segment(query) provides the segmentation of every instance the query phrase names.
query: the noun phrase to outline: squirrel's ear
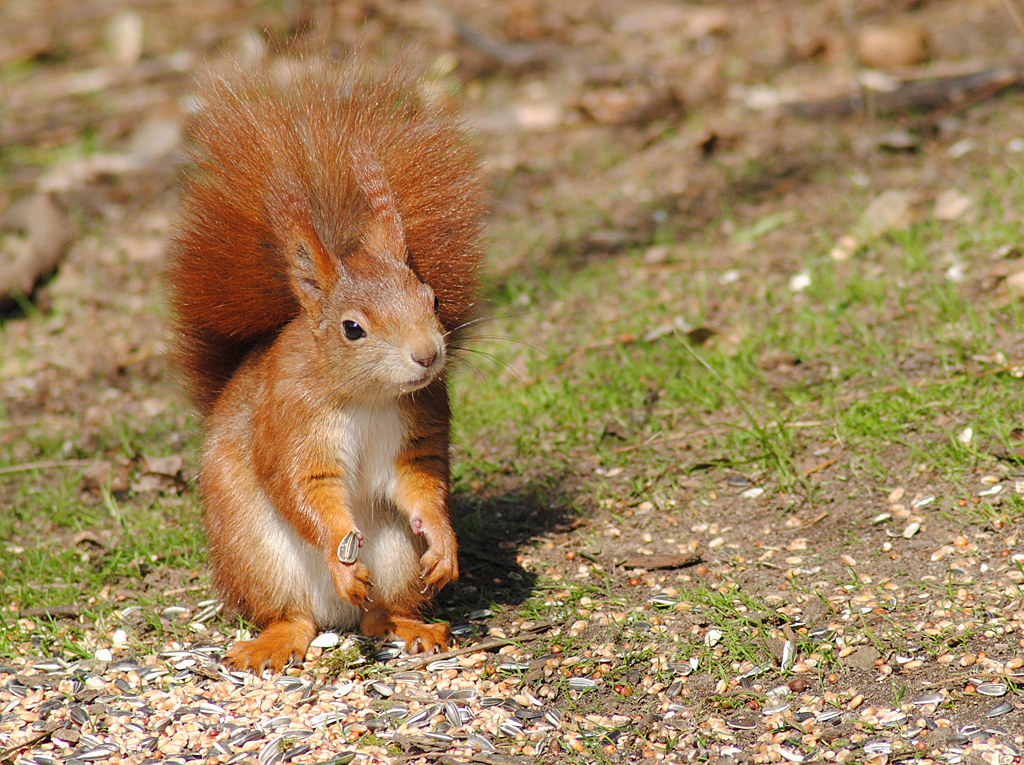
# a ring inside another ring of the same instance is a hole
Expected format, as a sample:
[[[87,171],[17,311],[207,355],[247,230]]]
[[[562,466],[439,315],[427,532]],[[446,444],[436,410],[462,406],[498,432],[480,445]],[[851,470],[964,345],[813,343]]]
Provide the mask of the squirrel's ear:
[[[389,255],[402,261],[407,261],[407,251],[402,221],[397,209],[395,199],[382,166],[362,142],[356,142],[349,150],[352,166],[358,187],[366,197],[369,210],[362,230],[361,243],[366,252],[374,256]]]
[[[292,282],[297,296],[307,311],[319,308],[320,302],[325,292],[330,290],[337,276],[336,263],[316,236],[301,236],[293,236],[290,244],[291,250],[289,259],[292,265]]]

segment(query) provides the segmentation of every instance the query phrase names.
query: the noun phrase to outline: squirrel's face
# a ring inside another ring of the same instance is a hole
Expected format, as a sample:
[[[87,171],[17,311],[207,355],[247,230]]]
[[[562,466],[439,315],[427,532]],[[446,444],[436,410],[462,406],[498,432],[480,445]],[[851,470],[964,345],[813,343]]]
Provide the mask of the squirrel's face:
[[[370,396],[388,395],[397,396],[413,392],[430,384],[443,371],[446,361],[445,333],[437,315],[440,306],[431,288],[419,280],[406,264],[391,256],[373,257],[356,253],[343,260],[337,282],[327,301],[318,326],[318,338],[327,358],[346,379],[343,383],[350,395],[359,390]]]

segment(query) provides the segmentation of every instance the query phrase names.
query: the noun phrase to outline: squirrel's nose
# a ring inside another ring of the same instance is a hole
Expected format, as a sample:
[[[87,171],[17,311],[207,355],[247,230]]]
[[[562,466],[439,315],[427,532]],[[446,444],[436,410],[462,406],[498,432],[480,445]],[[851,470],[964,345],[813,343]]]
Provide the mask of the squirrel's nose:
[[[412,357],[415,362],[424,368],[428,368],[432,366],[436,360],[438,355],[436,351],[432,351],[424,353],[413,353]]]

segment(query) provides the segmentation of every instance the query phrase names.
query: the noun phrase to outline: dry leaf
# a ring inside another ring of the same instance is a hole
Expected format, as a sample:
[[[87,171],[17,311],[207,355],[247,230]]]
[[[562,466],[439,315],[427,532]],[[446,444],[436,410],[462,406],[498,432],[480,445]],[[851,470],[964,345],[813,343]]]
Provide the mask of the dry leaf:
[[[143,469],[146,474],[152,474],[164,476],[175,477],[179,474],[183,466],[183,458],[177,455],[160,458],[154,457],[147,455],[143,455]]]
[[[933,213],[935,218],[939,220],[956,220],[962,217],[973,205],[973,201],[968,197],[961,194],[956,189],[949,189],[940,194],[936,200]]]

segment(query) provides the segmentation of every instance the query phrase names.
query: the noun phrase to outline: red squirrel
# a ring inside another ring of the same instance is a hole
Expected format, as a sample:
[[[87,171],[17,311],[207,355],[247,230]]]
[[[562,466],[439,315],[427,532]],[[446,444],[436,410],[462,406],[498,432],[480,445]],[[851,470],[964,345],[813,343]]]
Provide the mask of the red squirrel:
[[[458,577],[457,546],[449,511],[449,401],[446,378],[451,345],[474,305],[484,209],[479,153],[449,106],[427,96],[424,84],[400,71],[373,75],[365,64],[342,69],[305,58],[285,67],[260,66],[210,79],[187,130],[189,166],[180,199],[180,219],[168,253],[167,281],[175,335],[172,356],[183,370],[195,406],[206,419],[199,480],[213,581],[224,603],[262,629],[255,639],[234,644],[225,659],[239,669],[281,671],[292,658],[302,659],[319,628],[358,629],[368,636],[403,640],[409,653],[444,651],[453,641],[448,625],[422,621],[436,591]]]

